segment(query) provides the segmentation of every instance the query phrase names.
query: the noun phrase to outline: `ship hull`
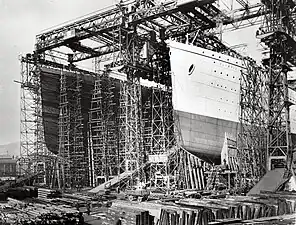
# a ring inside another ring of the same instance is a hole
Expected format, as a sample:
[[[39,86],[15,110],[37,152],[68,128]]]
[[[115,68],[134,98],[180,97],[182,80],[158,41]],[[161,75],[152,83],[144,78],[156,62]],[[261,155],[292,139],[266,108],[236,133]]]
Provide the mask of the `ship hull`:
[[[177,127],[180,138],[180,143],[182,147],[203,159],[210,162],[217,163],[220,161],[224,141],[226,136],[236,139],[239,129],[239,109],[240,88],[241,70],[245,69],[242,61],[232,57],[205,49],[176,42],[169,42],[172,77],[173,101],[173,105],[177,121]]]
[[[180,141],[183,148],[191,152],[196,155],[200,158],[206,161],[213,163],[219,163],[221,158],[221,152],[225,138],[225,133],[229,136],[233,136],[235,139],[235,135],[239,132],[239,123],[227,120],[220,119],[186,112],[177,110],[175,110],[175,114],[178,122],[177,126],[181,139]]]
[[[230,137],[235,141],[240,130],[239,114],[240,116],[240,95],[241,77],[242,71],[246,70],[245,66],[242,60],[230,56],[194,46],[171,41],[169,42],[172,77],[173,101],[173,105],[178,122],[176,127],[180,136],[181,144],[187,150],[208,161],[218,163],[220,160],[225,137]],[[290,106],[290,126],[292,135],[292,143],[295,143],[296,123],[296,105]],[[292,103],[296,104],[296,92],[291,89],[289,93]]]

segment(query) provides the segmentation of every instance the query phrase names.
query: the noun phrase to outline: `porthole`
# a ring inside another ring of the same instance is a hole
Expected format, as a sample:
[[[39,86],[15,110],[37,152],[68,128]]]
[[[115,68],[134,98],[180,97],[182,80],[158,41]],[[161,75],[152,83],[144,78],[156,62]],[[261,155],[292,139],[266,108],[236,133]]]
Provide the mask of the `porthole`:
[[[190,76],[194,71],[195,67],[193,64],[191,64],[188,71],[189,73]]]

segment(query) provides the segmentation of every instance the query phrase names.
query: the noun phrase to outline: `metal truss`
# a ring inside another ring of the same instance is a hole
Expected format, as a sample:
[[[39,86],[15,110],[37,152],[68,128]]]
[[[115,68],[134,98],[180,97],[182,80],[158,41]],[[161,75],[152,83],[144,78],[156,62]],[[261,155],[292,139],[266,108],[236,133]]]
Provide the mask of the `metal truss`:
[[[29,54],[21,58],[21,110],[20,133],[20,153],[21,157],[19,161],[20,171],[21,174],[32,173],[37,173],[41,171],[45,171],[50,164],[43,156],[47,156],[49,153],[45,144],[42,114],[41,84],[40,77],[40,67],[36,62],[32,55]],[[48,183],[48,174],[38,175],[37,183]]]
[[[65,74],[63,70],[61,70],[60,81],[60,102],[59,111],[60,109],[58,126],[59,128],[59,151],[58,155],[62,160],[59,161],[59,172],[60,176],[58,179],[58,183],[59,187],[64,189],[75,186],[80,186],[81,182],[80,177],[84,176],[84,180],[87,174],[86,169],[87,158],[85,155],[86,150],[84,147],[84,138],[82,128],[82,121],[81,97],[81,93],[80,86],[82,82],[79,77],[70,77]]]
[[[222,30],[218,32],[237,30],[237,29],[241,29],[252,26],[261,24],[263,19],[264,19],[264,16],[269,14],[270,12],[269,10],[265,10],[264,5],[261,3],[257,3],[252,5],[247,5],[247,7],[242,8],[233,10],[225,14],[221,12],[220,18],[217,19],[217,23],[222,25],[221,26]]]
[[[104,86],[103,91],[104,89],[104,118],[106,130],[104,139],[104,145],[106,156],[107,165],[106,175],[108,180],[119,174],[119,170],[118,147],[117,138],[118,136],[116,120],[117,111],[114,96],[114,88],[113,80],[105,73],[103,77]]]
[[[119,166],[119,170],[120,174],[124,172],[125,172],[126,168],[125,164],[126,152],[125,147],[126,149],[126,141],[127,131],[126,127],[127,113],[127,104],[126,100],[127,96],[126,91],[126,84],[124,81],[120,81],[119,109],[118,116],[118,132],[119,130],[118,137],[118,141],[119,139],[118,146],[118,156],[119,156],[118,160]]]
[[[290,69],[289,64],[296,65],[295,57],[296,49],[294,20],[292,14],[292,9],[295,5],[293,1],[266,0],[264,2],[266,9],[272,12],[265,17],[263,29],[258,32],[258,36],[270,49],[270,58],[264,61],[265,66],[268,71],[269,92],[268,103],[269,108],[268,115],[268,126],[267,149],[267,167],[269,170],[279,166],[285,166],[290,170],[293,159],[292,144],[290,126],[290,105],[294,103],[289,100],[289,91],[287,79],[287,73]]]
[[[144,129],[149,129],[147,138],[145,144],[146,148],[145,151],[147,155],[147,159],[150,163],[148,170],[149,170],[148,175],[150,183],[150,187],[164,189],[168,189],[168,177],[169,173],[168,162],[168,150],[172,147],[170,138],[172,138],[171,136],[167,136],[168,123],[165,119],[170,118],[165,114],[168,113],[167,106],[165,101],[166,99],[165,95],[169,94],[160,88],[151,88],[151,95],[149,103],[146,105],[148,113],[150,114],[150,117],[146,123],[147,127]]]
[[[93,167],[92,171],[93,171],[92,177],[100,183],[106,182],[106,181],[119,174],[118,150],[117,141],[116,116],[114,96],[114,87],[111,78],[105,73],[100,75],[99,75],[95,81],[95,85],[92,98],[91,105],[89,120],[89,125],[91,141],[91,156],[92,160],[91,165]],[[93,183],[97,185],[97,182]]]
[[[275,61],[270,62],[269,75],[270,75],[269,80],[270,84],[269,91],[270,91],[269,98],[269,107],[268,136],[268,155],[267,166],[269,170],[273,167],[272,163],[276,164],[282,162],[271,162],[274,160],[292,160],[287,158],[292,156],[292,149],[290,126],[289,107],[291,103],[288,100],[288,91],[287,76],[288,68],[283,63],[283,59],[280,55],[278,58],[278,52],[273,51],[273,48],[271,57],[275,57]]]
[[[76,102],[74,102],[73,121],[74,126],[73,129],[73,152],[70,153],[71,171],[72,186],[85,186],[89,183],[88,178],[88,160],[86,152],[87,145],[85,144],[84,123],[83,113],[82,102],[82,94],[85,94],[85,89],[83,86],[83,80],[81,74],[76,74],[76,90],[74,94],[74,98]]]
[[[37,89],[38,91],[38,85],[35,72],[36,70],[34,64],[27,62],[26,58],[22,58],[21,61],[21,124],[20,130],[21,134],[20,139],[21,139],[20,146],[20,152],[21,158],[19,163],[20,163],[21,170],[27,170],[31,169],[32,164],[32,160],[36,157],[35,150],[36,152],[36,142],[37,137],[35,133],[37,127],[35,110],[36,112],[36,102],[38,94]]]
[[[130,31],[144,37],[148,35],[154,31],[157,39],[164,39],[180,37],[197,30],[209,30],[217,28],[217,24],[221,24],[224,29],[237,29],[256,24],[261,16],[270,12],[262,9],[262,4],[247,5],[242,8],[232,11],[229,16],[218,9],[214,0],[188,1],[181,3],[176,0],[165,1],[161,3],[151,0],[143,2],[137,1],[120,3],[108,10],[104,11],[53,30],[37,35],[36,40],[36,53],[41,54],[58,48],[64,46],[73,50],[73,54],[69,54],[68,61],[71,63],[97,57],[104,59],[119,58],[123,57],[121,44],[123,39],[128,38]],[[96,47],[84,46],[80,41],[87,39],[100,44]],[[122,33],[123,28],[128,32]]]
[[[145,138],[142,118],[141,105],[141,87],[139,83],[133,83],[129,81],[121,81],[120,84],[119,116],[118,124],[119,128],[118,141],[118,157],[119,173],[128,173],[133,174],[128,180],[120,185],[126,188],[139,184],[139,182],[145,182],[145,176],[144,169],[146,165],[145,162],[146,155],[144,151],[144,138]]]
[[[107,180],[106,176],[107,172],[106,170],[107,162],[106,158],[107,156],[105,152],[104,143],[104,134],[105,130],[103,112],[102,94],[101,79],[99,76],[95,81],[95,83],[91,103],[89,118],[89,127],[90,131],[91,143],[92,143],[90,147],[91,154],[89,157],[93,160],[91,161],[92,173],[92,177],[94,178],[93,185],[97,185],[97,182],[102,183]]]
[[[151,93],[150,107],[151,121],[151,132],[150,141],[151,145],[149,150],[148,148],[149,174],[150,186],[157,189],[168,190],[171,188],[170,180],[174,176],[171,172],[170,158],[172,153],[171,151],[176,142],[174,130],[174,123],[172,101],[172,91],[170,87],[171,83],[169,69],[170,71],[169,63],[166,56],[165,49],[162,49],[165,51],[157,55],[157,61],[153,63],[155,63],[159,69],[154,78],[155,81],[159,83],[166,83],[162,87],[152,88]],[[163,78],[166,81],[162,81]]]
[[[126,107],[121,111],[125,113],[124,126],[125,126],[124,147],[124,163],[123,163],[125,172],[131,172],[136,170],[140,173],[137,181],[143,182],[145,178],[144,177],[143,172],[139,171],[143,164],[144,164],[144,158],[145,154],[143,150],[143,129],[141,108],[141,87],[138,78],[132,82],[128,81],[123,83],[121,87],[123,89],[121,92],[124,103],[123,107]],[[134,184],[135,181],[131,181],[130,185]]]
[[[239,160],[239,171],[241,185],[246,178],[251,179],[255,182],[259,180],[266,172],[265,161],[266,163],[266,135],[267,131],[268,89],[266,83],[268,79],[266,70],[258,66],[255,61],[249,58],[244,58],[244,64],[246,69],[241,71],[240,98],[240,130],[238,136],[238,152],[237,156]]]
[[[66,184],[71,184],[70,169],[70,153],[72,150],[73,145],[72,144],[72,135],[70,125],[71,127],[71,121],[70,114],[71,108],[69,104],[67,89],[67,79],[65,74],[61,70],[60,81],[60,92],[59,119],[58,124],[59,130],[58,135],[59,133],[59,150],[58,155],[62,158],[67,160],[58,165],[59,167],[58,171],[59,171],[58,183],[58,187],[65,189]]]

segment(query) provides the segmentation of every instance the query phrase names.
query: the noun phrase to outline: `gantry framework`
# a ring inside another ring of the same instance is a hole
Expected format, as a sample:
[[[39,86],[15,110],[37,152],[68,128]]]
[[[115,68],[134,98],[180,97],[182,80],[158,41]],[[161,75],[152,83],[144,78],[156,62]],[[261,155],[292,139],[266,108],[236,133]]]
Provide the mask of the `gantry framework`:
[[[127,77],[127,82],[121,82],[121,88],[119,116],[119,140],[117,156],[113,158],[117,165],[117,174],[129,170],[142,170],[140,180],[144,180],[148,170],[152,173],[160,172],[161,177],[167,177],[169,168],[165,162],[156,158],[147,170],[145,162],[149,156],[142,154],[144,148],[150,148],[150,155],[164,155],[173,144],[174,138],[167,138],[173,135],[173,118],[171,106],[171,85],[169,67],[163,68],[161,67],[168,64],[168,52],[164,41],[169,38],[174,38],[184,42],[189,41],[195,45],[239,57],[237,53],[229,49],[216,38],[207,34],[214,33],[218,24],[222,24],[225,29],[237,29],[258,23],[258,17],[270,13],[270,10],[262,10],[262,4],[249,5],[241,0],[242,9],[234,10],[231,16],[225,14],[219,9],[214,0],[165,1],[161,3],[151,0],[139,0],[122,2],[107,10],[41,34],[37,36],[35,50],[32,56],[34,60],[29,62],[32,67],[43,66],[71,71],[86,72],[75,67],[75,63],[95,58],[97,62],[106,62],[105,69],[120,66]],[[61,75],[61,94],[59,124],[60,132],[59,155],[64,159],[66,154],[76,152],[76,158],[68,157],[69,161],[65,160],[59,165],[58,172],[66,184],[67,166],[73,162],[77,164],[82,157],[81,152],[87,152],[84,156],[85,162],[89,162],[88,172],[91,186],[95,184],[95,170],[103,172],[106,180],[116,172],[107,172],[109,168],[105,167],[109,161],[105,153],[110,151],[114,155],[114,149],[103,145],[104,139],[114,138],[114,134],[105,128],[114,126],[111,119],[109,125],[104,124],[101,117],[96,121],[91,115],[88,123],[91,128],[87,135],[88,149],[85,149],[85,141],[78,134],[82,132],[81,125],[79,89],[79,84],[72,88],[76,91],[76,106],[74,111],[77,115],[73,119],[69,117],[67,109],[69,102],[63,98],[69,93],[63,93],[64,83]],[[144,128],[141,112],[143,107],[141,97],[140,78],[156,82],[163,87],[153,90],[150,102],[152,106],[152,117],[150,117],[148,133],[151,137],[147,139],[147,132]],[[29,143],[22,147],[24,158],[30,158],[31,152],[36,152],[37,147],[31,147]],[[95,157],[102,155],[100,159],[101,165],[96,169],[93,164],[95,149],[101,149]],[[98,95],[97,99],[93,96],[91,104],[101,104],[98,90],[98,86],[93,94]],[[96,114],[102,114],[100,110],[92,106],[91,113],[96,110]],[[94,130],[102,133],[97,141]],[[29,72],[22,81],[23,85],[30,76]],[[98,73],[85,72],[98,78]],[[63,52],[60,47],[66,47],[69,51]],[[114,115],[107,113],[107,122],[109,117]],[[161,187],[165,186],[165,182],[160,182]],[[36,80],[36,87],[41,84]],[[29,112],[24,107],[22,112]],[[30,88],[30,91],[34,90],[35,86]],[[100,148],[96,144],[101,142]],[[38,75],[32,78],[38,79]],[[100,81],[96,81],[97,86]],[[70,136],[73,131],[74,136]],[[80,174],[76,168],[76,173]],[[74,120],[66,122],[70,119]],[[28,125],[24,130],[28,129]],[[25,139],[22,143],[26,143]]]
[[[269,1],[267,0],[263,2],[265,4],[266,10],[270,10],[270,14],[266,15],[263,26],[258,32],[258,36],[269,48],[269,58],[264,61],[265,67],[268,73],[269,92],[268,101],[268,124],[267,157],[267,167],[269,170],[279,166],[285,166],[290,170],[293,159],[293,151],[290,122],[290,106],[296,103],[292,98],[294,91],[288,88],[287,73],[296,62],[295,57],[296,50],[295,31],[295,19],[293,15],[293,10],[296,6],[294,1],[273,0]]]

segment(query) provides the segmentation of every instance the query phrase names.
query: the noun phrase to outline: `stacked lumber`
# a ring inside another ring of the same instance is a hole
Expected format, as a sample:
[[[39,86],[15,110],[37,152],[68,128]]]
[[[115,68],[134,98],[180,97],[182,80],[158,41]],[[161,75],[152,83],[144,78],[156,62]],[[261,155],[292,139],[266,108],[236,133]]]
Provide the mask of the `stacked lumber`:
[[[158,222],[158,225],[167,225],[171,224],[180,225],[199,225],[208,224],[208,222],[214,220],[213,214],[210,209],[194,210],[186,211],[188,210],[177,211],[173,211],[162,209],[161,211],[160,218]]]
[[[78,215],[76,214],[66,213],[68,214],[59,214],[52,213],[48,214],[44,214],[34,217],[36,218],[24,219],[19,219],[17,222],[17,224],[24,224],[39,225],[46,224],[50,225],[63,224],[74,224],[72,225],[79,224],[79,223],[80,220]]]
[[[295,224],[296,219],[296,215],[294,214],[291,214],[287,215],[278,216],[270,217],[265,217],[257,219],[249,220],[232,219],[216,221],[214,222],[210,222],[209,225],[220,225],[229,224],[233,225],[246,224],[250,224],[248,225],[255,224],[267,225],[270,224],[280,225],[283,224]]]
[[[63,194],[63,198],[73,199],[82,201],[86,202],[87,201],[91,201],[92,199],[90,196],[78,194],[79,193],[75,194],[71,194],[65,193]]]
[[[142,212],[140,214],[136,215],[136,225],[154,225],[154,216],[150,215],[149,212],[150,211],[146,211]]]
[[[55,190],[42,188],[38,188],[38,198],[42,199],[46,199],[56,197],[57,197],[61,194],[59,192]]]
[[[92,217],[97,218],[102,222],[105,224],[116,224],[117,220],[121,220],[122,224],[125,225],[136,225],[136,221],[137,215],[142,214],[140,213],[144,210],[135,208],[128,208],[124,206],[126,205],[122,205],[122,207],[112,207],[107,209],[101,208],[99,208],[92,210],[91,215]]]
[[[36,203],[29,203],[9,198],[9,202],[6,206],[6,210],[2,210],[2,216],[0,213],[0,224],[6,224],[9,220],[9,224],[76,224],[79,220],[81,215],[75,210],[74,210],[60,206],[51,205],[47,204],[47,205]]]
[[[172,224],[177,225],[201,225],[208,224],[209,221],[213,221],[214,217],[213,212],[209,209],[203,208],[205,209],[193,210],[184,210],[178,211],[162,209],[161,212],[160,218],[157,224],[160,225],[168,225]]]
[[[181,224],[184,225],[207,224],[212,221],[227,220],[232,219],[231,221],[253,220],[265,217],[271,217],[289,214],[296,212],[296,194],[294,198],[284,199],[279,197],[274,197],[270,194],[268,198],[239,196],[231,198],[221,199],[183,199],[175,202],[183,207],[178,210],[176,209],[171,209],[163,207],[159,221],[159,225],[175,224],[177,225]]]

